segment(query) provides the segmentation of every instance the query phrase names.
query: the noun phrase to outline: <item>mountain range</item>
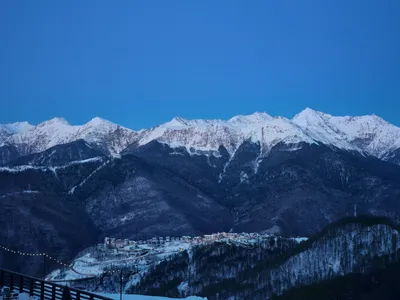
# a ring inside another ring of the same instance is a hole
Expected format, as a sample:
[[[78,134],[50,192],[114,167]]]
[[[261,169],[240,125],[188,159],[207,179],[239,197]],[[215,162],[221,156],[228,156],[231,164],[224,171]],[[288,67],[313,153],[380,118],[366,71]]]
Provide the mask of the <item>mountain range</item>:
[[[307,108],[291,119],[276,117],[263,113],[234,117],[228,120],[187,120],[179,117],[157,127],[135,131],[96,117],[82,126],[71,125],[62,118],[55,118],[35,126],[24,122],[0,126],[0,196],[2,202],[0,226],[6,229],[0,232],[0,244],[26,252],[45,251],[66,260],[71,259],[80,251],[107,236],[136,239],[158,236],[196,235],[220,231],[245,232],[269,232],[287,236],[309,236],[337,219],[357,213],[387,216],[396,222],[400,216],[400,129],[375,115],[355,117],[337,117]],[[10,267],[36,274],[42,270],[40,266],[33,269],[20,261]],[[13,264],[4,256],[0,256],[0,263]],[[36,264],[35,258],[25,258]],[[78,227],[80,234],[74,234]]]
[[[279,143],[292,144],[303,142],[310,144],[322,144],[345,150],[355,151],[367,155],[371,155],[384,160],[396,160],[400,146],[400,129],[375,115],[371,115],[355,117],[336,117],[307,108],[290,120],[282,117],[272,117],[265,113],[256,113],[245,116],[236,116],[228,120],[188,120],[178,117],[164,124],[152,128],[135,131],[97,117],[82,126],[70,125],[64,118],[54,118],[34,126],[26,122],[0,125],[0,143],[3,153],[3,164],[7,163],[4,154],[5,147],[15,147],[18,155],[22,156],[43,151],[57,145],[63,144],[82,139],[95,146],[108,154],[117,155],[130,145],[143,146],[154,140],[168,144],[171,148],[185,147],[190,154],[204,152],[208,153],[217,152],[222,145],[232,157],[244,141],[249,141],[260,144],[262,154],[260,158],[268,154],[271,148]]]

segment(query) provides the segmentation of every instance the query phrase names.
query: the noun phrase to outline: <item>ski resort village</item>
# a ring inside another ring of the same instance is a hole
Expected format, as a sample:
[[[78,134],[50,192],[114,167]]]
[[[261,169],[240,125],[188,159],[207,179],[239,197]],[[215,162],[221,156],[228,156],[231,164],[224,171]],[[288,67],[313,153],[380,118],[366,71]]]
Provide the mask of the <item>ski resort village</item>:
[[[127,273],[131,274],[132,284],[139,282],[141,278],[151,266],[155,266],[161,262],[169,259],[185,251],[191,256],[191,248],[198,246],[206,246],[215,243],[222,243],[234,245],[246,248],[260,247],[272,249],[278,247],[278,239],[291,241],[297,244],[308,239],[306,238],[282,238],[270,234],[254,233],[230,233],[222,232],[208,235],[191,237],[192,236],[172,237],[156,237],[146,240],[139,240],[119,239],[106,237],[102,243],[84,250],[76,257],[68,268],[60,269],[54,271],[47,276],[47,280],[55,281],[59,280],[62,281],[81,280],[109,273],[109,274],[118,273],[122,270]]]
[[[216,242],[218,241],[225,242],[233,242],[246,244],[253,245],[260,242],[270,235],[261,235],[257,233],[227,233],[223,232],[208,235],[192,237],[191,236],[173,237],[153,237],[152,239],[135,241],[133,240],[123,239],[125,240],[106,237],[103,246],[109,249],[123,249],[128,248],[129,250],[133,250],[137,249],[139,245],[147,245],[151,246],[155,248],[163,248],[160,246],[174,242],[181,242],[186,243],[192,245]]]

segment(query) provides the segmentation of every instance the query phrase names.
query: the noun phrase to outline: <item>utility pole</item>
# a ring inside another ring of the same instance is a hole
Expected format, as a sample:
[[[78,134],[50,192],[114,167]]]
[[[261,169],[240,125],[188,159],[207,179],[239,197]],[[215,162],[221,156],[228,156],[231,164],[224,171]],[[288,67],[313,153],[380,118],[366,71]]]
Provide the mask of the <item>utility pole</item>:
[[[123,277],[122,268],[120,271],[120,300],[122,300],[123,283]]]
[[[43,280],[45,280],[46,272],[46,255],[43,255]]]

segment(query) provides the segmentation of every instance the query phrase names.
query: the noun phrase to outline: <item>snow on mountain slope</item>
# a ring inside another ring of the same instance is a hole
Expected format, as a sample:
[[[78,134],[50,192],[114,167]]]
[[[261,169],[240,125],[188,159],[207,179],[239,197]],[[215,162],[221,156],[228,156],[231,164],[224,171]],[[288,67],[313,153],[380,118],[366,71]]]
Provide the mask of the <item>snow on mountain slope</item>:
[[[2,125],[4,126],[8,129],[13,133],[19,133],[24,132],[34,127],[34,126],[25,121],[23,122],[19,122],[8,124]]]
[[[241,115],[235,116],[228,120],[227,122],[238,126],[258,123],[262,123],[270,121],[274,118],[273,117],[264,112],[256,112],[251,115]]]
[[[131,144],[136,141],[138,133],[132,130],[113,123],[109,121],[96,117],[84,125],[79,127],[72,140],[83,139],[87,141],[108,149],[112,155],[118,154],[124,149]]]
[[[129,144],[133,143],[137,135],[135,131],[123,127],[97,117],[85,124],[76,126],[70,125],[64,118],[55,118],[41,123],[24,131],[14,133],[3,140],[3,143],[10,143],[16,145],[20,154],[23,155],[40,152],[56,145],[68,143],[76,140],[83,139],[90,143],[95,144],[101,148],[110,152],[110,154],[118,154],[122,149],[126,148]]]
[[[14,134],[8,130],[9,129],[4,126],[5,125],[0,125],[0,140],[4,140],[5,139],[11,135]]]
[[[203,151],[217,151],[222,144],[228,151],[232,155],[241,144],[246,140],[250,140],[255,143],[259,142],[264,150],[269,149],[279,142],[293,143],[304,142],[314,143],[315,141],[304,133],[301,128],[286,118],[276,117],[272,117],[265,113],[253,113],[255,114],[244,116],[237,116],[227,120],[187,120],[180,118],[175,118],[169,122],[153,128],[151,130],[144,132],[138,144],[143,145],[155,140],[166,143],[173,147],[183,146],[187,148],[190,153],[190,148]]]
[[[382,158],[388,153],[400,147],[400,128],[396,127],[375,115],[370,116],[350,117],[334,117],[330,116],[331,119],[342,132],[344,132],[352,144],[362,149],[372,155],[377,157]]]
[[[330,144],[342,149],[347,149],[351,150],[362,151],[379,158],[383,158],[390,152],[396,149],[400,148],[400,129],[375,115],[360,116],[356,117],[346,116],[342,116],[338,117],[316,111],[307,108],[292,119],[293,122],[301,127],[313,138],[325,144]]]
[[[15,122],[17,123],[7,124],[0,124],[0,143],[1,141],[1,140],[6,138],[16,133],[19,133],[24,132],[30,129],[35,126],[30,124],[27,122]]]
[[[114,155],[119,153],[130,145],[141,146],[155,140],[167,144],[171,147],[185,147],[190,154],[210,152],[215,153],[223,145],[232,156],[243,142],[249,140],[255,143],[260,143],[262,154],[268,153],[271,148],[280,142],[295,144],[302,142],[311,143],[321,143],[343,149],[367,153],[382,159],[387,159],[390,154],[400,148],[400,128],[393,125],[374,115],[355,117],[346,116],[342,117],[337,117],[307,108],[290,120],[280,117],[273,117],[265,113],[256,112],[250,115],[240,115],[227,120],[209,120],[201,119],[189,120],[177,117],[166,123],[149,129],[144,129],[137,132],[123,127],[97,117],[83,125],[75,126],[71,125],[62,118],[55,118],[35,126],[30,125],[26,122],[4,125],[0,125],[0,145],[8,143],[15,145],[21,155],[29,154],[43,151],[53,146],[83,139]]]
[[[315,141],[311,138],[298,126],[286,118],[278,117],[273,118],[265,114],[263,115],[257,113],[250,116],[243,116],[240,121],[236,118],[228,120],[228,123],[233,124],[241,134],[244,140],[250,140],[255,143],[259,142],[263,152],[267,152],[271,148],[280,142],[295,144],[300,142],[315,143]],[[246,119],[246,123],[242,121]]]
[[[175,118],[171,121],[156,127],[142,133],[142,137],[139,141],[139,145],[144,145],[154,140],[157,140],[168,144],[172,147],[177,147],[181,146],[186,148],[188,152],[192,152],[191,149],[203,151],[217,150],[222,145],[231,153],[233,152],[237,144],[239,144],[242,140],[240,133],[232,127],[227,125],[226,121],[216,120],[187,120],[180,118]]]

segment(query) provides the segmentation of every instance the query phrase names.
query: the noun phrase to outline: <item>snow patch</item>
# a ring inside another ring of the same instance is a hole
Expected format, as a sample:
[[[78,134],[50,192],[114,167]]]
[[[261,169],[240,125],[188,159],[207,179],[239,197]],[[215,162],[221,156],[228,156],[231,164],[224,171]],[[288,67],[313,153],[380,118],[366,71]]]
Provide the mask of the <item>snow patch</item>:
[[[109,163],[109,160],[106,161],[92,172],[89,176],[85,178],[82,182],[75,186],[67,193],[72,194],[73,194],[76,188],[79,187],[83,186],[87,181],[88,180],[95,174],[105,166]]]

